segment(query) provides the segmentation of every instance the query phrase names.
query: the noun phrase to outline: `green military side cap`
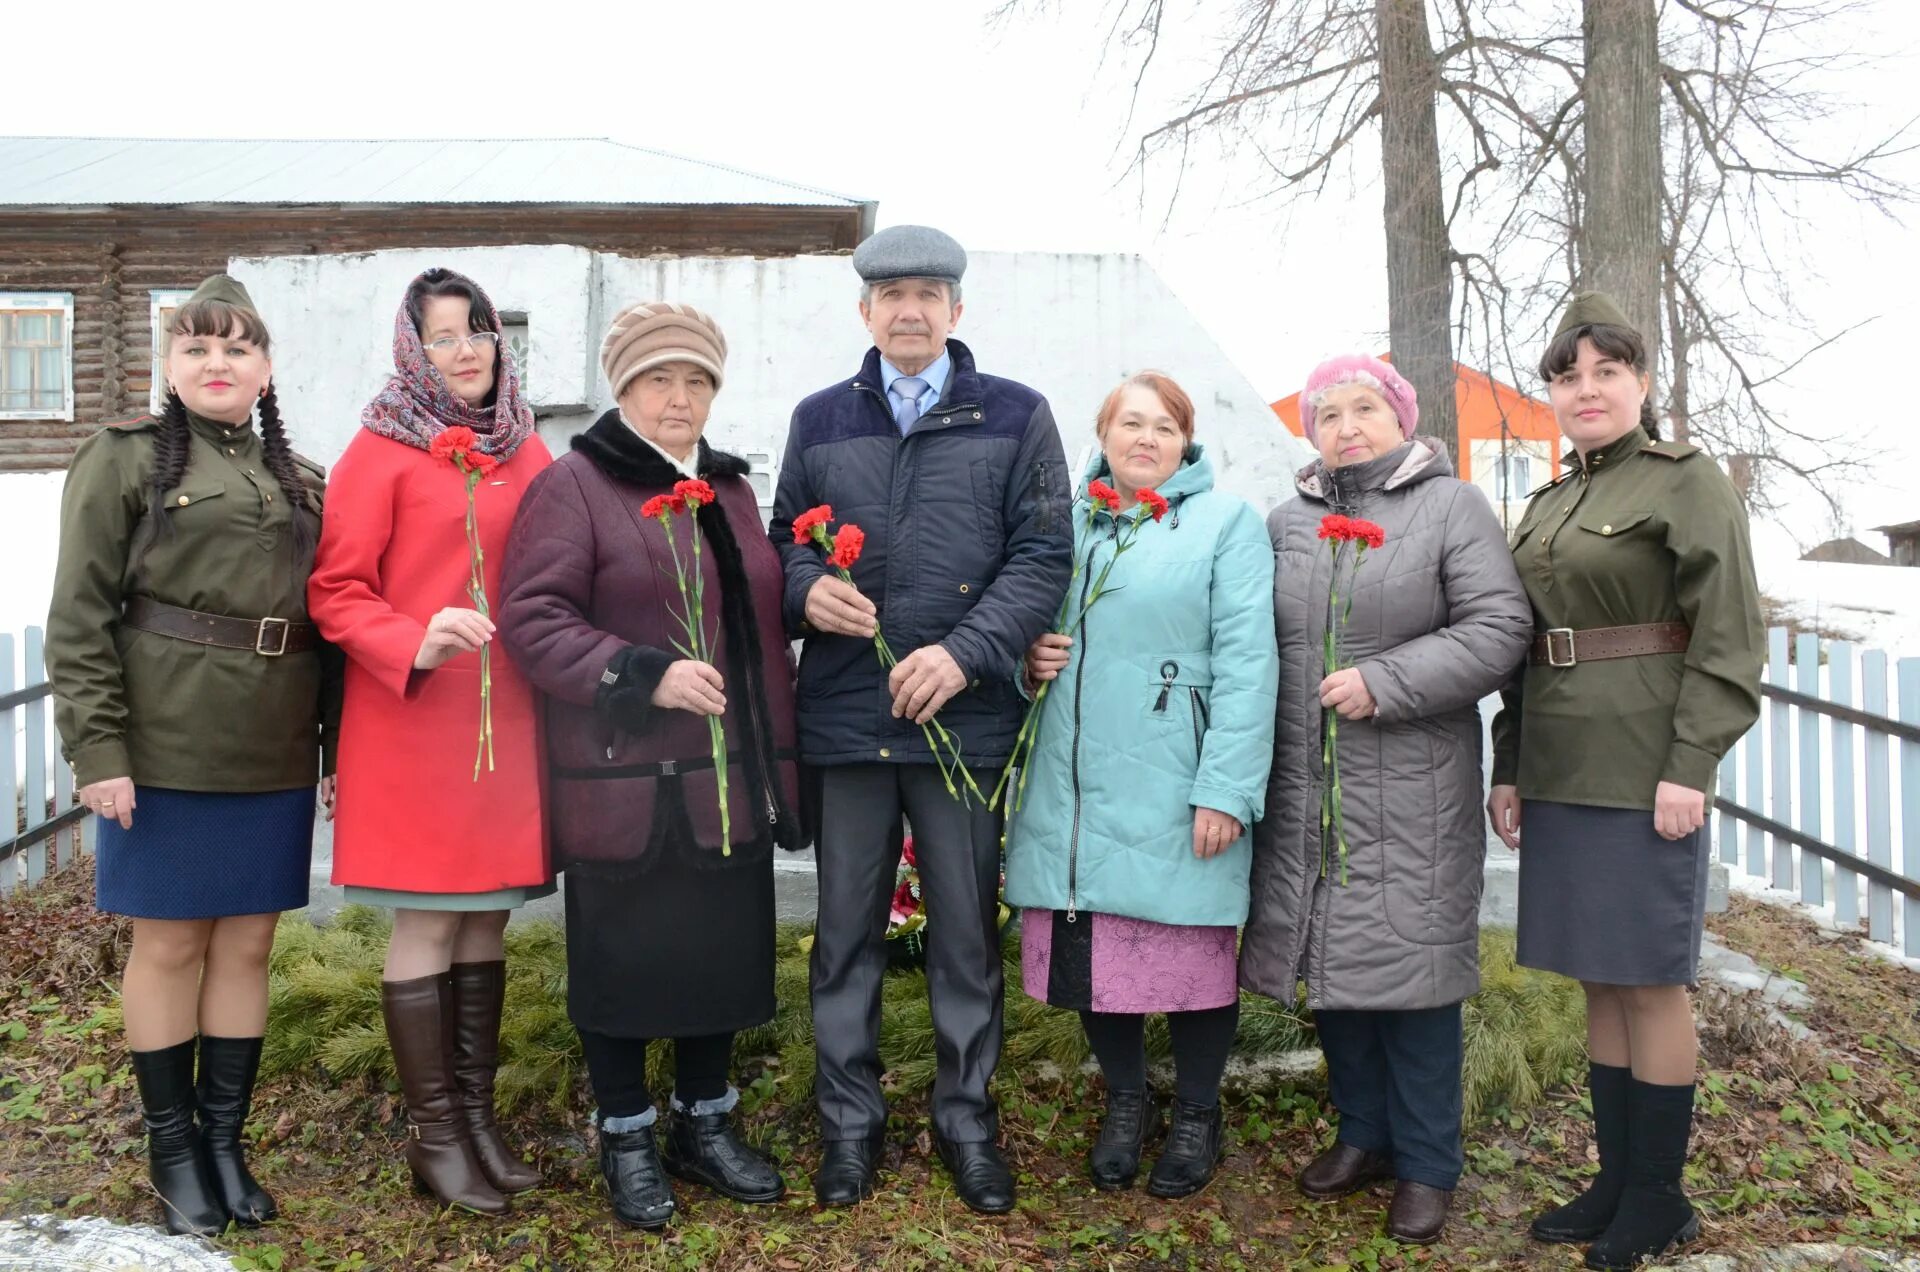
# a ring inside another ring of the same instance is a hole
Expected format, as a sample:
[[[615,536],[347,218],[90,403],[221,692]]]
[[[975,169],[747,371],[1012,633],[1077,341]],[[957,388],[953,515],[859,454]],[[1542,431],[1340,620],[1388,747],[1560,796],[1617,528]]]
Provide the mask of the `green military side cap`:
[[[225,273],[218,273],[207,278],[200,283],[185,303],[189,305],[204,301],[217,301],[258,315],[258,311],[249,294],[241,283]]]
[[[1553,340],[1568,331],[1591,325],[1611,325],[1637,331],[1636,327],[1625,316],[1611,297],[1599,290],[1577,294],[1569,303],[1553,333]]]

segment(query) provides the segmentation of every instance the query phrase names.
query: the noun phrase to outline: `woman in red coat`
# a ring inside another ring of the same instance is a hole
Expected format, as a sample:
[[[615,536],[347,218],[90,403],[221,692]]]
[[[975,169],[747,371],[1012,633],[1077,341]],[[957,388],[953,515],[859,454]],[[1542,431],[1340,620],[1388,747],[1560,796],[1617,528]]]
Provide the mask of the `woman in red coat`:
[[[383,1011],[411,1122],[406,1154],[416,1177],[445,1203],[494,1214],[508,1209],[504,1194],[534,1188],[540,1176],[508,1150],[493,1119],[493,1087],[504,986],[503,934],[510,909],[553,889],[541,815],[541,762],[531,689],[509,659],[490,656],[492,740],[486,762],[475,768],[482,715],[482,650],[492,642],[494,624],[469,599],[468,480],[432,443],[451,427],[471,430],[486,473],[473,494],[487,597],[498,598],[505,543],[523,492],[550,460],[523,399],[495,308],[476,283],[452,271],[432,268],[411,283],[394,325],[395,374],[362,414],[363,427],[338,462],[309,591],[309,612],[323,634],[347,653],[333,878],[353,901],[393,907],[394,923],[383,978]]]

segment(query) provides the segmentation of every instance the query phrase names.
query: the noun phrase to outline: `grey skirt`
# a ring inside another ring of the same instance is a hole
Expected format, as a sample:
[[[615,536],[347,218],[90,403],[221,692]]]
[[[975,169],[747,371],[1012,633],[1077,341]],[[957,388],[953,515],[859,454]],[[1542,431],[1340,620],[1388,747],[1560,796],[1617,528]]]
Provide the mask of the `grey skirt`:
[[[1697,979],[1710,860],[1710,840],[1705,827],[1687,839],[1668,841],[1655,832],[1651,810],[1622,809],[1529,800],[1523,804],[1516,959],[1522,965],[1593,983],[1620,985],[1694,985]]]

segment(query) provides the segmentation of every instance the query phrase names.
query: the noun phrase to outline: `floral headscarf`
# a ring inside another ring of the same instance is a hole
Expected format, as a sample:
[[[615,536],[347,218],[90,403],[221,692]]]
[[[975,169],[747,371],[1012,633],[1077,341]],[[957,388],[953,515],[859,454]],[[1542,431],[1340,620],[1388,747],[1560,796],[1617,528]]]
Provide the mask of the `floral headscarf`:
[[[491,406],[472,407],[454,395],[439,371],[431,364],[404,300],[395,319],[393,346],[395,373],[362,411],[361,425],[378,435],[422,449],[430,449],[434,438],[449,427],[466,427],[476,434],[476,450],[504,463],[535,430],[532,410],[522,397],[520,383],[497,311],[476,284],[475,291],[483,298],[489,329],[502,337],[498,345],[494,401]]]

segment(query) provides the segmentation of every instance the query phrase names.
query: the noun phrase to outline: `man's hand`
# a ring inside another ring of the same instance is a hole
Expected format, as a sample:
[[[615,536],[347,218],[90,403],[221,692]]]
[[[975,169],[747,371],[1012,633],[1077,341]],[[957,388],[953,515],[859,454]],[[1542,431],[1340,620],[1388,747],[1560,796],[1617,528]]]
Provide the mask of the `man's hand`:
[[[652,705],[666,709],[679,709],[705,716],[723,715],[725,710],[724,681],[720,671],[708,663],[682,658],[669,665],[651,696]]]
[[[832,575],[823,575],[809,589],[805,602],[805,618],[814,629],[827,633],[870,638],[875,634],[876,607],[850,583]]]
[[[923,726],[945,703],[967,686],[967,678],[950,653],[937,644],[921,647],[894,666],[889,679],[889,687],[894,696],[892,713],[895,718],[906,717]]]
[[[1320,686],[1321,702],[1324,707],[1335,710],[1340,717],[1351,720],[1371,719],[1377,711],[1377,706],[1358,668],[1344,668],[1326,677]]]

